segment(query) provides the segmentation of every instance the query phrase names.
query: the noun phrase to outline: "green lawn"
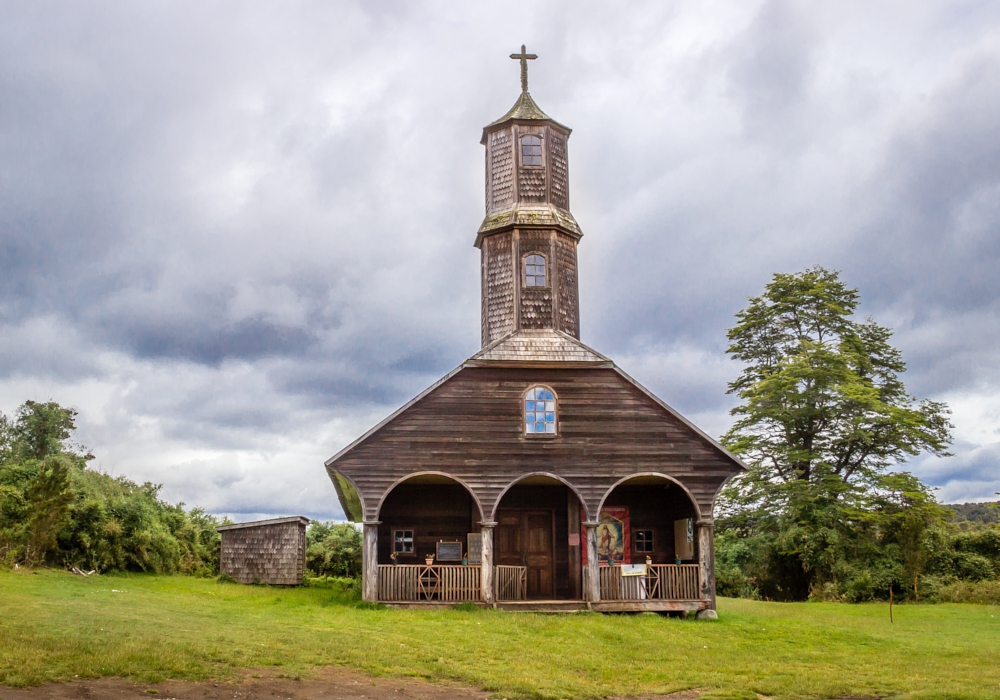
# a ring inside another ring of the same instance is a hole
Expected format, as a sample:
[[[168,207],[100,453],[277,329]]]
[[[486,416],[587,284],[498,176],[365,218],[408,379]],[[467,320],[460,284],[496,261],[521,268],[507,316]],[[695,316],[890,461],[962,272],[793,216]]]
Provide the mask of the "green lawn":
[[[992,606],[958,605],[896,606],[894,625],[889,622],[887,605],[783,604],[720,599],[720,621],[675,620],[656,616],[552,615],[456,610],[425,612],[365,608],[351,604],[331,588],[281,589],[243,586],[178,576],[97,576],[86,579],[59,571],[0,573],[0,685],[31,685],[45,681],[112,675],[152,681],[168,678],[223,678],[241,668],[272,667],[295,677],[322,665],[345,665],[378,675],[415,676],[481,687],[504,697],[590,697],[668,692],[691,688],[710,690],[709,697],[831,697],[858,695],[916,698],[1000,698],[1000,609]]]

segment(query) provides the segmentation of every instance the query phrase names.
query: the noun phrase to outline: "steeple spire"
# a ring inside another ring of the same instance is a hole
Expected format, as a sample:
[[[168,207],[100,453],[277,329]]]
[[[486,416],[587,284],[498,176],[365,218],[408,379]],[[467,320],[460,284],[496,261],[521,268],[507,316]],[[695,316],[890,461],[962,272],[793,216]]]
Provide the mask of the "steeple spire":
[[[528,93],[528,77],[527,60],[533,60],[537,59],[537,54],[526,54],[526,45],[522,45],[520,54],[511,54],[509,58],[520,60],[520,73],[522,93]]]
[[[522,90],[514,106],[504,116],[484,128],[482,142],[486,147],[486,214],[475,241],[482,252],[482,340],[484,347],[514,332],[525,330],[552,330],[580,339],[580,328],[577,271],[577,246],[582,233],[569,208],[568,139],[572,130],[547,116],[528,94],[527,61],[538,58],[522,45],[521,52],[509,56],[520,61]]]

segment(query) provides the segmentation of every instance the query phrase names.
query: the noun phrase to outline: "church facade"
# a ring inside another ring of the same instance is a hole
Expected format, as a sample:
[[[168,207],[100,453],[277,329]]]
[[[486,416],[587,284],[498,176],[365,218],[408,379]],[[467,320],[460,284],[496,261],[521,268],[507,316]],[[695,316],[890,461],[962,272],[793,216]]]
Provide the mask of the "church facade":
[[[526,60],[535,58],[521,49],[522,91],[511,111],[483,129],[482,143],[486,148],[486,215],[474,242],[481,252],[482,349],[325,463],[347,517],[364,525],[363,590],[365,600],[419,606],[470,602],[514,609],[590,609],[602,611],[675,611],[714,609],[713,507],[722,484],[745,468],[741,461],[626,374],[613,361],[581,343],[577,251],[583,234],[570,211],[568,156],[569,129],[544,114],[527,91]]]

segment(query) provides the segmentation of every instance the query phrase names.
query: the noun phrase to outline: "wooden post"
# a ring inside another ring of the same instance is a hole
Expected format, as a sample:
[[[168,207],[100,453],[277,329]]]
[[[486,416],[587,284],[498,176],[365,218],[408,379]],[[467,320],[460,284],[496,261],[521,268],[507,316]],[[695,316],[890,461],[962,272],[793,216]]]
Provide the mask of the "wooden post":
[[[568,533],[568,573],[570,597],[578,600],[583,597],[581,585],[582,569],[582,546],[586,545],[581,540],[580,502],[575,493],[567,487]]]
[[[716,598],[714,564],[714,521],[699,521],[696,523],[698,540],[698,560],[700,569],[701,587],[701,599],[709,601],[709,609],[716,610]]]
[[[363,526],[363,550],[362,599],[367,602],[378,602],[378,527],[381,521],[364,521]]]
[[[587,589],[584,593],[585,600],[592,603],[600,601],[600,585],[597,546],[597,536],[596,532],[599,522],[587,522],[582,523],[586,529],[587,564],[586,564],[588,576],[586,578]]]
[[[494,586],[494,568],[493,541],[494,529],[497,523],[492,521],[482,521],[481,526],[482,545],[481,564],[481,583],[482,599],[484,603],[491,604],[495,603]]]

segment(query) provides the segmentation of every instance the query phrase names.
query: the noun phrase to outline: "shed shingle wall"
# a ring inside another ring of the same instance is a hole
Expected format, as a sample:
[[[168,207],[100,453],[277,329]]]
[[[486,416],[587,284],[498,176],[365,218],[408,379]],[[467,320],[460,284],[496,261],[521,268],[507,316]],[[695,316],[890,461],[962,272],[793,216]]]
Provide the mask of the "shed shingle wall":
[[[292,522],[248,527],[221,531],[221,572],[242,583],[257,583],[275,585],[298,585],[302,584],[305,568],[306,538],[306,526],[300,522]]]

